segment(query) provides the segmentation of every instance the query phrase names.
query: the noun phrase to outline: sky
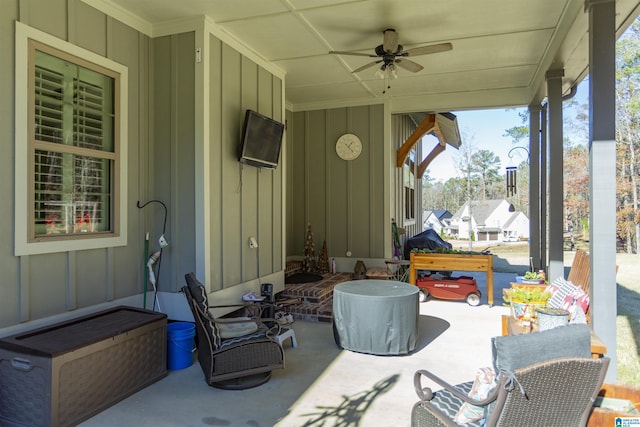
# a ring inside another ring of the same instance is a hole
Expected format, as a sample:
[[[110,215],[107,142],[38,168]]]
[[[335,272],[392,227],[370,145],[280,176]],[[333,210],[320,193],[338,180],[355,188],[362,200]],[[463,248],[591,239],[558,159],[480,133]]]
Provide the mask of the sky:
[[[501,158],[500,167],[501,173],[505,173],[506,167],[511,166],[517,166],[523,161],[527,160],[527,151],[520,149],[511,150],[515,147],[520,146],[528,148],[528,138],[515,144],[509,136],[504,136],[506,130],[515,126],[523,125],[518,113],[527,111],[526,107],[507,109],[502,108],[486,110],[460,111],[452,111],[456,115],[463,145],[470,143],[474,151],[481,150],[490,150]],[[444,181],[454,177],[461,177],[456,167],[459,162],[460,152],[448,144],[445,150],[434,159],[427,169],[429,176],[436,181]],[[586,80],[578,86],[577,98],[579,103],[586,103],[588,98],[588,84]],[[423,153],[425,158],[438,141],[432,136],[427,136],[423,142]],[[511,157],[507,154],[511,151]]]
[[[508,155],[509,151],[517,146],[527,146],[529,141],[522,141],[517,144],[513,143],[511,137],[504,136],[506,129],[523,124],[518,112],[526,111],[526,107],[516,109],[498,109],[452,112],[456,115],[463,145],[472,146],[474,151],[483,150],[490,150],[501,158],[500,169],[504,169],[508,166],[516,166],[527,158],[527,152],[522,149],[515,149],[512,153],[512,159]],[[434,159],[427,169],[429,176],[436,181],[445,181],[450,178],[460,176],[456,166],[459,162],[460,152],[448,144],[445,150]],[[425,157],[437,143],[436,137],[429,137],[424,140]]]

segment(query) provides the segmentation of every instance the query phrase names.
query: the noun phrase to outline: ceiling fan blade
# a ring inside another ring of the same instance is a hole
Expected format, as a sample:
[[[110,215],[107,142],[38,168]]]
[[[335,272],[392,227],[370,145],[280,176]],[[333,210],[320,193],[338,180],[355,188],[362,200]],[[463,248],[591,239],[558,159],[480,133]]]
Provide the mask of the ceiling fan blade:
[[[395,61],[396,64],[401,67],[411,72],[417,72],[421,71],[424,67],[421,65],[417,63],[404,58],[397,58]]]
[[[381,62],[383,61],[381,60],[379,61],[377,61],[371,62],[352,71],[352,73],[357,73],[372,67]]]
[[[376,55],[369,54],[356,52],[336,51],[330,51],[329,54],[347,55],[358,56],[372,57],[374,58],[379,57]]]
[[[416,56],[437,53],[448,51],[452,50],[453,47],[451,43],[442,43],[438,44],[420,47],[415,48],[404,51],[402,56]]]
[[[390,53],[395,53],[398,48],[399,42],[399,36],[397,32],[393,29],[386,29],[383,33],[383,43],[382,45],[385,52]]]

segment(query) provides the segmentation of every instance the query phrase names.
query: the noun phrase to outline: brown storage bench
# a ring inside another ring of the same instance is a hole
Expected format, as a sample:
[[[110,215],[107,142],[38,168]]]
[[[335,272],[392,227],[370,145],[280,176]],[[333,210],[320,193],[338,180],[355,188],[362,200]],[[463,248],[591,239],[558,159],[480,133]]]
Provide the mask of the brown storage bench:
[[[167,315],[132,307],[120,306],[100,312],[0,339],[0,426],[64,426],[77,424],[163,377],[167,374],[166,359],[166,333]]]

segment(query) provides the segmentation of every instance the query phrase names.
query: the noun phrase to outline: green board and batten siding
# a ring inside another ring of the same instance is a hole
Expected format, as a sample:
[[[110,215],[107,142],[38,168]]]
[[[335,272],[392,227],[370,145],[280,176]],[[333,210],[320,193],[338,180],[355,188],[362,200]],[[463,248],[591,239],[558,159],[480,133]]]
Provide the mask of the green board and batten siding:
[[[159,204],[151,204],[142,211],[136,207],[136,201],[161,200],[168,206],[166,237],[170,246],[164,251],[159,284],[159,291],[174,293],[184,284],[184,274],[196,270],[197,265],[209,265],[212,291],[231,288],[284,270],[283,228],[284,168],[261,170],[246,166],[241,168],[237,160],[244,111],[249,107],[283,122],[283,81],[214,36],[195,29],[202,28],[202,22],[195,22],[192,30],[152,38],[78,0],[10,0],[3,2],[3,12],[0,18],[0,34],[8,43],[0,44],[0,72],[11,78],[1,79],[0,147],[3,153],[13,153],[15,136],[13,132],[15,118],[14,85],[15,69],[14,45],[16,21],[125,65],[129,74],[128,107],[128,166],[125,176],[128,190],[127,207],[128,240],[126,245],[110,248],[24,256],[14,256],[12,245],[0,246],[0,329],[12,327],[24,322],[59,315],[129,297],[142,299],[145,232],[151,233],[151,249],[158,249],[157,240],[162,230],[163,210]],[[15,168],[13,155],[0,156],[0,194],[3,200],[13,200]],[[13,243],[14,223],[14,203],[0,204],[0,240]],[[208,37],[208,75],[199,72],[194,53],[204,37]],[[249,236],[256,236],[260,245],[260,251],[250,250],[247,243]],[[207,91],[205,108],[200,108],[198,102],[202,89]],[[207,241],[208,255],[195,241]],[[204,145],[208,158],[200,156]],[[198,117],[202,110],[208,112],[206,117]],[[202,183],[203,175],[208,177],[207,186]]]

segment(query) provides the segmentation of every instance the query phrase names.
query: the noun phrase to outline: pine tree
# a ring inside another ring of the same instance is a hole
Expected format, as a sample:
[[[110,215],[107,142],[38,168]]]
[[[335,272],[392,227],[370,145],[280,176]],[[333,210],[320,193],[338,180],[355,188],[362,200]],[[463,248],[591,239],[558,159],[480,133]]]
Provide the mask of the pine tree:
[[[306,235],[304,251],[304,259],[302,265],[302,272],[314,272],[316,268],[316,261],[314,245],[313,240],[313,234],[311,230],[311,224],[309,223],[307,227],[307,231]]]
[[[325,274],[329,272],[330,270],[328,255],[327,249],[326,240],[324,240],[321,253],[318,259],[317,272],[319,274]]]

